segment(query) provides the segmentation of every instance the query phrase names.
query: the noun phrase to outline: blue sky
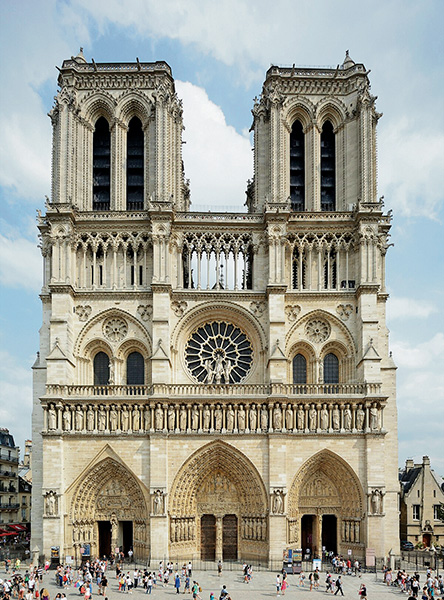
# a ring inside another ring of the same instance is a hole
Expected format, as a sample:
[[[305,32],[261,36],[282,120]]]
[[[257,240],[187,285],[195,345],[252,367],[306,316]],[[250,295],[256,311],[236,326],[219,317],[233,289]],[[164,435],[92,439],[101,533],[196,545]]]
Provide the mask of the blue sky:
[[[378,96],[377,109],[385,114],[378,125],[379,191],[394,214],[391,242],[395,244],[387,256],[391,348],[398,367],[399,463],[428,454],[436,471],[444,476],[444,402],[443,241],[444,73],[442,24],[444,20],[444,4],[439,0],[389,0],[358,3],[354,0],[277,0],[271,4],[264,0],[186,0],[64,0],[0,0],[0,133],[0,287],[0,426],[8,426],[21,446],[31,431],[31,367],[37,350],[41,311],[38,295],[41,283],[41,264],[35,222],[35,209],[44,207],[44,194],[50,195],[51,125],[47,116],[56,90],[56,67],[83,47],[86,59],[98,62],[166,60],[171,65],[185,109],[184,156],[186,176],[190,178],[193,205],[230,207],[243,205],[246,180],[252,176],[250,128],[252,100],[259,92],[269,64],[335,66],[342,62],[347,48],[355,62],[363,62],[371,72],[372,92]]]

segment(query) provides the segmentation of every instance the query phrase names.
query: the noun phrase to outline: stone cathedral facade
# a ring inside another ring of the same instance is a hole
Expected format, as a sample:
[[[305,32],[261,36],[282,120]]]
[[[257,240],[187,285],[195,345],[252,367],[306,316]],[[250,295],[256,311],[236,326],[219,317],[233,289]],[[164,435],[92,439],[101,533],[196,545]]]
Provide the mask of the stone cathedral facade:
[[[253,110],[254,174],[247,186],[246,213],[193,212],[181,154],[183,115],[170,67],[165,62],[115,64],[87,62],[81,52],[59,68],[58,91],[50,116],[53,128],[52,191],[44,213],[38,216],[44,267],[40,350],[34,368],[32,546],[48,557],[52,546],[60,546],[60,556],[101,555],[132,548],[139,559],[279,561],[285,548],[310,549],[313,557],[325,549],[364,558],[367,549],[381,557],[398,548],[397,428],[394,364],[389,349],[386,313],[385,261],[391,218],[377,198],[376,127],[378,119],[366,69],[348,56],[338,69],[270,68]]]

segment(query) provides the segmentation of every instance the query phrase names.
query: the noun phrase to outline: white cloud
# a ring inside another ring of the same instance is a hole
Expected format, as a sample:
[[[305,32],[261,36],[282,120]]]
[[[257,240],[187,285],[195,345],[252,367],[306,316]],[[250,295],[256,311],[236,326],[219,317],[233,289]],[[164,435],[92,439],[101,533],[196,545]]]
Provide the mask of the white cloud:
[[[380,139],[380,154],[379,158],[380,172],[380,188],[386,196],[390,205],[400,215],[410,217],[424,216],[429,217],[435,217],[443,204],[444,196],[442,189],[442,182],[444,147],[444,133],[438,129],[429,130],[406,118],[397,121],[391,122],[390,126],[383,130]]]
[[[423,319],[427,318],[432,314],[438,312],[438,308],[433,304],[424,300],[416,300],[411,298],[391,296],[390,301],[387,306],[388,322],[398,319]]]
[[[10,432],[14,437],[16,444],[21,446],[22,451],[23,440],[31,438],[32,385],[31,359],[26,366],[25,366],[14,357],[4,350],[0,350],[0,422],[2,426],[8,428]]]
[[[191,198],[193,205],[212,205],[225,206],[242,205],[245,200],[246,179],[252,176],[252,153],[249,138],[240,134],[231,126],[227,125],[224,115],[220,107],[210,101],[205,90],[188,82],[177,81],[176,86],[179,97],[183,98],[185,131],[183,135],[184,142],[183,153],[186,177],[191,179]]]
[[[28,240],[22,237],[6,237],[0,233],[0,279],[4,287],[21,288],[39,292],[42,284],[42,261],[40,253],[35,243]]]

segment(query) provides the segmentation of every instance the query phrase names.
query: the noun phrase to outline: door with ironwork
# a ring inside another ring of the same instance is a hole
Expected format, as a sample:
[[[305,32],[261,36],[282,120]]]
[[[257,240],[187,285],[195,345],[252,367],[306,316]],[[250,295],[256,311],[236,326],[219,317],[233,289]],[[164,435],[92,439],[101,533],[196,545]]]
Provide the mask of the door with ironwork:
[[[201,559],[215,561],[216,541],[216,519],[214,515],[206,514],[201,517]]]
[[[236,515],[232,514],[230,515],[225,515],[223,519],[223,560],[237,560],[238,556],[238,520]]]

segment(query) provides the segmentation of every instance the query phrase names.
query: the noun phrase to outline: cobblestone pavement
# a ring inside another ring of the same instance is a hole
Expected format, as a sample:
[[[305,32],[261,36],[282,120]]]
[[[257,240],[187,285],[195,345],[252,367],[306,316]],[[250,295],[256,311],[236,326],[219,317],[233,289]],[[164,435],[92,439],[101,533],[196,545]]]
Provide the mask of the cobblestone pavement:
[[[225,571],[220,578],[215,571],[194,571],[191,579],[197,581],[202,588],[200,595],[202,600],[209,600],[211,591],[218,600],[221,586],[225,584],[233,600],[256,600],[260,598],[276,598],[275,580],[276,572],[269,571],[253,572],[253,580],[248,584],[244,583],[241,571]],[[407,594],[402,594],[397,587],[387,587],[382,580],[382,573],[376,574],[363,574],[362,578],[350,576],[342,576],[343,582],[344,597],[359,599],[358,591],[362,582],[367,586],[368,600],[376,600],[393,599],[398,597],[407,598]],[[299,576],[288,575],[289,586],[285,594],[285,598],[294,599],[326,596],[325,572],[321,573],[319,589],[310,593],[307,582],[304,588],[298,587]],[[141,600],[145,598],[143,588],[135,588],[131,594],[119,592],[114,570],[109,570],[107,574],[109,581],[107,593],[108,600],[123,600],[124,596],[129,596],[134,600]],[[153,590],[150,600],[173,600],[177,594],[171,582],[167,587],[158,587]],[[49,590],[51,600],[53,600],[56,594],[62,590],[54,584],[54,571],[50,572],[44,576],[43,585]],[[69,600],[74,600],[81,597],[77,589],[72,587],[64,591]],[[98,599],[97,586],[93,585],[93,598]],[[425,583],[425,573],[421,573],[421,583]],[[134,569],[129,569],[131,576]],[[186,595],[190,600],[192,595]],[[283,595],[278,599],[283,600]],[[0,577],[4,577],[3,571]]]

